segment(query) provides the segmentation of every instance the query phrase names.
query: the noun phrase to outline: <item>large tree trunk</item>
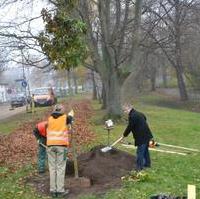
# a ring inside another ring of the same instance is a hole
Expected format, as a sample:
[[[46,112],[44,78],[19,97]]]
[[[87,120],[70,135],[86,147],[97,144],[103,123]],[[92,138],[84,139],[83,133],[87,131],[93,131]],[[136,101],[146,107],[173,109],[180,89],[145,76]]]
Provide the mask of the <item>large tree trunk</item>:
[[[121,105],[121,97],[120,95],[121,91],[121,87],[119,83],[119,79],[117,75],[116,71],[110,72],[112,73],[106,74],[102,78],[104,82],[105,88],[106,98],[106,102],[107,108],[106,106],[107,112],[110,116],[111,116],[115,118],[121,117],[122,112]]]
[[[184,100],[188,100],[188,97],[186,87],[183,76],[183,66],[182,61],[181,44],[181,37],[182,35],[181,28],[180,24],[182,19],[181,16],[181,2],[179,1],[177,1],[175,5],[175,40],[175,55],[176,65],[175,67],[176,71],[177,79],[180,95],[181,100],[186,101]]]
[[[131,52],[129,58],[129,63],[131,66],[131,68],[134,61],[137,65],[138,64],[140,55],[140,51],[139,47],[140,39],[141,34],[140,33],[141,20],[143,0],[136,0],[135,2],[135,6],[134,15],[135,13],[134,22],[134,35],[132,43]]]

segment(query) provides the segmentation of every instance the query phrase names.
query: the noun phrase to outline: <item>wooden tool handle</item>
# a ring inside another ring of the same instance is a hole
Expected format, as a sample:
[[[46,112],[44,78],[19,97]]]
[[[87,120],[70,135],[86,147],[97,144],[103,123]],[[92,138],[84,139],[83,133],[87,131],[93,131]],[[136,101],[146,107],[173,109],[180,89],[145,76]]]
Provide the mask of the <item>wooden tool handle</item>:
[[[122,140],[123,138],[124,137],[120,137],[119,139],[114,142],[111,146],[112,147]]]

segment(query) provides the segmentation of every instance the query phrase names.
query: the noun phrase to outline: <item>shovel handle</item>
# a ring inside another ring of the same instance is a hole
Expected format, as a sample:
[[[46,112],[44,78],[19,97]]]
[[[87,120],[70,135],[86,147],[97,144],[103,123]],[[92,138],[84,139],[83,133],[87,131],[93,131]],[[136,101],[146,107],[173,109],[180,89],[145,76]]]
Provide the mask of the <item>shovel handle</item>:
[[[47,149],[47,146],[41,143],[39,143],[40,145],[46,149]]]
[[[115,141],[111,146],[112,147],[122,140],[124,138],[122,137],[121,137]]]
[[[161,143],[157,143],[161,146],[165,146],[175,148],[186,150],[192,151],[195,152],[200,152],[200,150],[192,148],[190,148],[179,146],[167,144]]]

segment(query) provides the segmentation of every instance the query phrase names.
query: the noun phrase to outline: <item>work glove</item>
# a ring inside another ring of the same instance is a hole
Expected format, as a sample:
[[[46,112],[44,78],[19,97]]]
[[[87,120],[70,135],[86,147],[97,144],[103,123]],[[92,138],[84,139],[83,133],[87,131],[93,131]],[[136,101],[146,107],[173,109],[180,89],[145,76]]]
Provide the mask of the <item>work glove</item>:
[[[67,118],[67,125],[69,125],[70,124],[71,126],[74,120],[74,113],[73,109],[68,113]]]
[[[154,148],[157,144],[154,140],[155,139],[151,139],[149,142],[149,146],[150,148]]]
[[[68,115],[67,118],[67,125],[69,125],[70,124],[71,126],[74,120],[74,118],[72,116]]]

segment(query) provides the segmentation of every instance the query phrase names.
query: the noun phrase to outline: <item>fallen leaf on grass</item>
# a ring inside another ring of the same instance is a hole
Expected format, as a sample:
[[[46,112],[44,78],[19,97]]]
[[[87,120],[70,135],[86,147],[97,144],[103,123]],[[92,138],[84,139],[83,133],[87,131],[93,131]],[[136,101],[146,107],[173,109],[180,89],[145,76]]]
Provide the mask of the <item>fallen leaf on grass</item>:
[[[36,119],[33,121],[26,122],[21,125],[17,130],[6,136],[0,136],[0,155],[1,153],[0,160],[0,166],[6,165],[9,169],[9,173],[15,172],[19,168],[27,164],[27,163],[31,164],[36,163],[37,157],[37,151],[38,145],[35,138],[32,133],[33,128],[37,122],[45,120],[50,116],[51,110],[46,111],[41,117]],[[93,132],[89,128],[88,121],[92,114],[92,108],[89,100],[82,100],[78,101],[74,101],[71,103],[65,103],[66,108],[72,107],[75,111],[74,134],[76,140],[77,146],[87,144],[95,139]],[[80,150],[80,147],[77,147],[78,151]],[[71,159],[71,154],[70,157]]]

